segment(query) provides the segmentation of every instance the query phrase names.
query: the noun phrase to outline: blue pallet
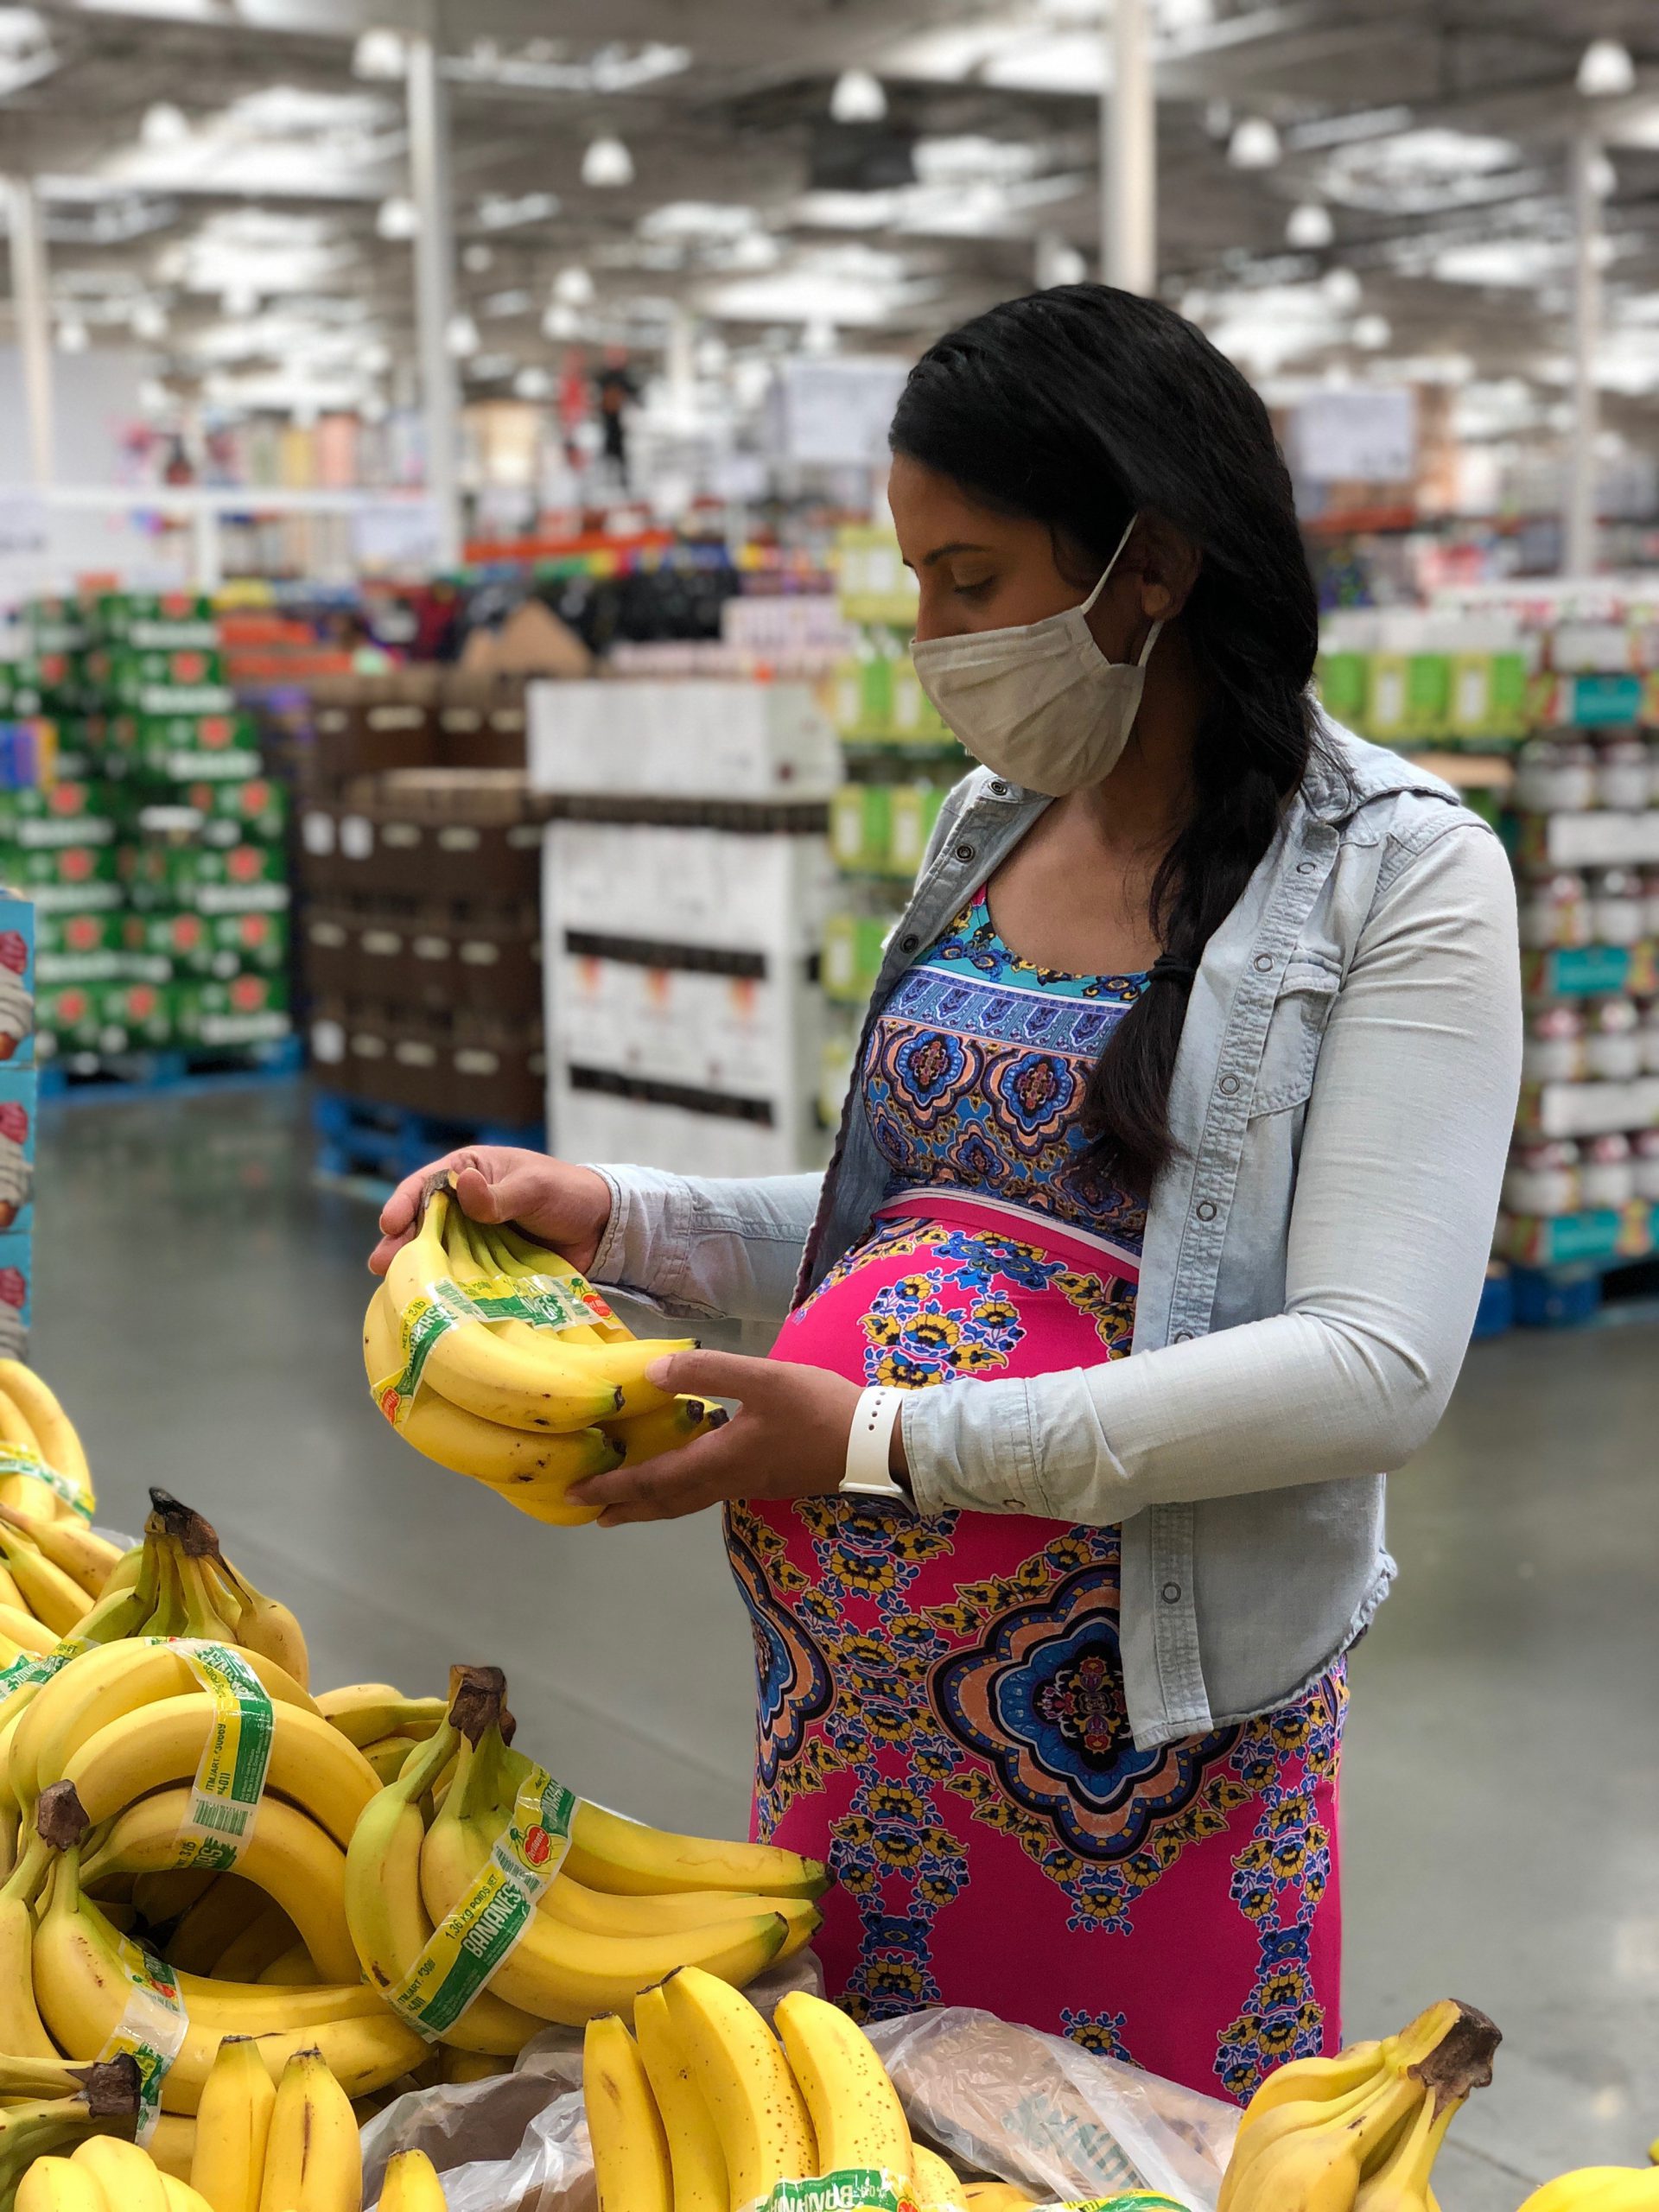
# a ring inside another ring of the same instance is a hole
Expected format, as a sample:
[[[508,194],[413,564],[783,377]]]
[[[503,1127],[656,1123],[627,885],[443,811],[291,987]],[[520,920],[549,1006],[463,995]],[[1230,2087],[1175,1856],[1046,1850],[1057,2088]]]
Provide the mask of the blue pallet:
[[[369,1180],[390,1187],[442,1154],[465,1146],[483,1145],[544,1149],[546,1140],[544,1125],[462,1121],[424,1114],[384,1103],[318,1091],[313,1097],[313,1124],[318,1138],[315,1163],[318,1173],[332,1180]]]
[[[1484,1284],[1472,1333],[1473,1340],[1489,1338],[1510,1332],[1516,1324],[1516,1286],[1512,1273],[1490,1274]]]
[[[39,1073],[41,1100],[79,1103],[150,1096],[163,1093],[182,1096],[209,1093],[293,1078],[302,1071],[304,1060],[302,1039],[294,1035],[248,1046],[157,1049],[111,1055],[73,1053],[44,1063]]]

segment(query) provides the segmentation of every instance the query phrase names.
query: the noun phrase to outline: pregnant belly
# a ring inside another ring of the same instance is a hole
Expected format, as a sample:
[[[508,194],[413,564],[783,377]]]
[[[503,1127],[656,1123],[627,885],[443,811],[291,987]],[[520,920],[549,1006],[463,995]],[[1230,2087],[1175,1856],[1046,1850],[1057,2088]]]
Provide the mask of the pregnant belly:
[[[1127,1354],[1132,1340],[1137,1270],[1130,1256],[1028,1214],[958,1197],[936,1201],[919,1196],[897,1200],[878,1216],[870,1236],[842,1260],[784,1325],[770,1356],[835,1371],[861,1384],[920,1389],[959,1379],[1016,1377],[1093,1365]]]

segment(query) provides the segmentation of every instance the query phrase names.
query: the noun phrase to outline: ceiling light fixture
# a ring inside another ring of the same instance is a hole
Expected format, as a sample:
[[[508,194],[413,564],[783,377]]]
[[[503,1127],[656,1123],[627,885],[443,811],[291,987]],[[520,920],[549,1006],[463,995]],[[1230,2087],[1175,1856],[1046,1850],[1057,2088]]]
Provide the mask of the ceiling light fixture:
[[[889,105],[882,85],[872,73],[861,67],[845,70],[836,81],[830,95],[830,111],[833,121],[846,124],[880,123],[887,116]]]
[[[1233,131],[1228,145],[1228,161],[1233,168],[1247,170],[1260,170],[1277,165],[1282,155],[1279,133],[1270,120],[1259,117],[1249,117],[1239,121]]]
[[[542,330],[545,336],[553,340],[566,340],[580,336],[582,326],[580,315],[575,308],[566,303],[556,302],[547,308],[542,319]]]
[[[482,243],[474,242],[466,245],[461,257],[463,268],[471,274],[486,274],[493,267],[495,257],[493,249]]]
[[[159,302],[150,300],[140,300],[132,308],[131,327],[134,336],[142,341],[154,343],[164,339],[168,331],[168,318],[165,311]]]
[[[480,337],[476,324],[470,314],[461,311],[451,315],[445,333],[446,346],[451,357],[459,359],[468,359],[478,353],[480,344]]]
[[[1596,38],[1586,48],[1579,64],[1576,79],[1578,91],[1586,98],[1622,97],[1636,88],[1636,70],[1630,51],[1621,41],[1609,38]]]
[[[1617,171],[1612,162],[1605,152],[1598,150],[1591,156],[1588,169],[1588,181],[1592,192],[1599,198],[1605,200],[1611,198],[1617,192],[1618,181]]]
[[[85,323],[76,317],[65,315],[57,325],[56,344],[59,350],[67,354],[80,353],[87,350],[89,343],[88,333]]]
[[[382,26],[365,30],[357,38],[352,58],[353,73],[359,79],[370,81],[402,82],[407,77],[407,46],[401,32]]]
[[[624,188],[633,181],[635,173],[632,157],[622,138],[608,134],[591,141],[583,155],[581,170],[582,182],[592,188]]]
[[[1298,250],[1318,251],[1332,245],[1335,234],[1334,224],[1328,210],[1319,202],[1306,202],[1294,207],[1287,220],[1286,231],[1287,243]]]
[[[178,146],[188,139],[191,134],[189,121],[181,108],[170,102],[160,101],[149,105],[142,118],[139,133],[141,143],[150,149],[162,149]]]
[[[1330,305],[1342,312],[1351,311],[1357,304],[1362,295],[1361,281],[1352,270],[1339,266],[1328,270],[1319,282],[1319,290]]]
[[[420,228],[418,211],[412,199],[404,195],[394,195],[383,201],[377,211],[376,229],[380,238],[393,241],[410,240],[416,236]]]
[[[515,396],[525,401],[537,402],[547,399],[552,392],[552,378],[546,369],[531,365],[520,370],[514,378],[512,387]]]
[[[1358,317],[1354,324],[1352,334],[1355,344],[1364,350],[1377,351],[1388,346],[1392,338],[1391,325],[1386,317],[1379,314],[1370,313]]]
[[[260,296],[251,285],[238,283],[228,287],[221,296],[220,313],[228,320],[239,320],[251,316],[257,311]]]
[[[595,297],[595,287],[594,280],[586,267],[573,265],[559,271],[554,282],[553,295],[555,300],[569,307],[581,308],[591,304]]]

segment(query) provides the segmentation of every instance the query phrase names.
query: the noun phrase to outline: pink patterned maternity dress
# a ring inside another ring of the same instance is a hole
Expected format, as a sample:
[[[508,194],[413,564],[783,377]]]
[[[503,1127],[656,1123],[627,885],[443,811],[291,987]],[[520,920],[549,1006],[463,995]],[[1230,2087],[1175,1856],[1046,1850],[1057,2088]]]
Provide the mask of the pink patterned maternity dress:
[[[880,1501],[830,1498],[732,1508],[729,1554],[753,1625],[760,1704],[755,1833],[830,1862],[836,1876],[818,1943],[832,1992],[868,2018],[939,2002],[979,2005],[1196,2087],[1243,2101],[1276,2063],[1338,2047],[1340,1949],[1335,1800],[1346,1683],[1340,1662],[1309,1694],[1262,1719],[1145,1752],[1128,1734],[1118,1639],[1119,1529],[957,1511],[929,1519]],[[786,1323],[772,1355],[906,1388],[1094,1365],[1130,1352],[1143,1213],[1088,1162],[1078,1111],[1088,1071],[1109,1029],[1147,984],[1144,976],[1072,976],[1033,968],[999,939],[982,892],[900,980],[873,1030],[861,1076],[873,1131],[893,1170],[888,1200],[869,1233]]]

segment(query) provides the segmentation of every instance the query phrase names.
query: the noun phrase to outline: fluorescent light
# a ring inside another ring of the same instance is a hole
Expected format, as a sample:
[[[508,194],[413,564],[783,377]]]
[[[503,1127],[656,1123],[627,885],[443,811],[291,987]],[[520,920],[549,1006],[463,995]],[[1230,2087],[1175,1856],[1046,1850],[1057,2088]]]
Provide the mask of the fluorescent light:
[[[1241,120],[1234,129],[1228,147],[1228,161],[1232,167],[1246,170],[1262,169],[1275,165],[1281,158],[1281,144],[1276,127],[1266,118],[1252,117]]]
[[[1611,198],[1618,190],[1618,175],[1613,163],[1605,152],[1597,149],[1591,156],[1588,167],[1588,180],[1592,192],[1599,199]]]
[[[407,48],[403,34],[389,28],[372,28],[362,33],[356,41],[352,58],[353,73],[359,79],[372,81],[403,82],[407,75]]]
[[[880,80],[870,72],[860,67],[845,70],[836,80],[830,95],[830,110],[833,120],[846,124],[878,123],[887,115],[887,99]]]
[[[384,200],[377,210],[376,228],[378,237],[387,240],[408,240],[416,236],[420,228],[418,211],[413,200],[404,195],[394,195]]]
[[[552,390],[552,378],[546,369],[535,365],[530,365],[519,371],[514,378],[512,388],[517,397],[531,402],[543,401],[550,396]]]
[[[191,134],[189,121],[181,108],[170,102],[155,102],[146,110],[140,123],[140,139],[143,145],[153,150],[175,148],[188,141]]]
[[[580,265],[572,265],[559,271],[554,281],[553,294],[555,301],[573,308],[587,307],[594,300],[596,289],[593,278],[586,268]]]
[[[576,308],[569,304],[556,301],[544,311],[541,327],[544,335],[556,341],[572,340],[581,335],[582,326],[582,319]]]
[[[86,324],[77,317],[66,315],[59,322],[56,332],[56,345],[59,350],[67,354],[85,353],[88,348],[89,338]]]
[[[141,300],[135,305],[131,317],[131,327],[134,336],[143,341],[152,343],[158,342],[166,337],[168,326],[166,312],[160,303],[152,300]]]
[[[1586,47],[1579,64],[1576,80],[1578,91],[1586,98],[1622,97],[1634,91],[1637,80],[1635,67],[1630,51],[1621,41],[1609,38],[1596,38]]]
[[[458,359],[467,359],[477,354],[480,345],[480,337],[476,324],[472,316],[464,310],[451,315],[445,334],[447,350],[451,356]]]
[[[474,274],[486,274],[493,266],[495,256],[493,250],[487,245],[474,242],[465,246],[461,257],[462,266],[468,272]]]
[[[529,313],[534,305],[531,293],[521,288],[512,288],[490,295],[482,302],[481,311],[486,317],[495,319],[512,317]]]
[[[760,220],[755,209],[744,204],[685,200],[667,203],[648,213],[638,224],[639,235],[648,239],[678,239],[696,242],[733,239],[755,229]]]
[[[234,320],[251,315],[257,313],[259,302],[258,294],[251,285],[239,283],[228,288],[222,296],[219,311],[227,318]]]
[[[1320,280],[1319,289],[1326,302],[1339,311],[1349,311],[1357,305],[1362,294],[1360,279],[1351,269],[1340,266],[1329,270]]]
[[[1389,345],[1392,337],[1392,329],[1388,319],[1380,314],[1371,313],[1358,317],[1355,322],[1352,334],[1354,344],[1365,350],[1373,351],[1381,350]]]
[[[1287,224],[1286,236],[1288,245],[1301,250],[1316,251],[1327,247],[1332,243],[1335,233],[1333,221],[1327,209],[1319,202],[1304,202],[1293,209]]]
[[[476,219],[481,228],[497,231],[534,223],[551,217],[558,213],[561,204],[556,194],[544,191],[536,191],[513,196],[497,194],[486,195],[479,202]]]
[[[632,157],[626,143],[615,135],[606,135],[592,141],[584,152],[581,170],[582,182],[592,188],[624,188],[633,181],[635,171]]]

